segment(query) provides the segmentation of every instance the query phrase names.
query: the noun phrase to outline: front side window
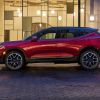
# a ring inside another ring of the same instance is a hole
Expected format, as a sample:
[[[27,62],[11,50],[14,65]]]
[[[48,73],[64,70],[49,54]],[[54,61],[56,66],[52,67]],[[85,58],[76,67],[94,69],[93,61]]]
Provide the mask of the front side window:
[[[42,35],[40,38],[40,40],[51,39],[55,39],[56,35],[56,33],[49,33]]]

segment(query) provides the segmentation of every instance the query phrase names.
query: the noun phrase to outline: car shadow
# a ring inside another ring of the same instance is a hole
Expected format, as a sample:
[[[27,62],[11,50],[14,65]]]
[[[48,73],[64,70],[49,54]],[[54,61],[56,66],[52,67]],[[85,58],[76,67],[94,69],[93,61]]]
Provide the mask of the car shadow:
[[[65,67],[66,66],[62,67],[64,66],[55,67],[51,66],[53,67],[48,66],[50,67],[47,66],[43,67],[45,66],[36,67],[28,66],[23,69],[18,71],[11,71],[4,67],[1,68],[0,73],[0,77],[4,76],[8,78],[9,80],[9,78],[11,79],[15,78],[14,79],[18,78],[16,79],[25,78],[30,78],[30,77],[34,79],[38,78],[39,79],[47,78],[52,79],[54,79],[60,81],[82,81],[86,82],[90,80],[91,81],[97,80],[95,81],[97,81],[100,76],[100,70],[99,68],[95,70],[90,71],[86,70],[88,71],[82,69],[81,67],[77,66],[69,67],[71,66],[67,67],[69,66]]]

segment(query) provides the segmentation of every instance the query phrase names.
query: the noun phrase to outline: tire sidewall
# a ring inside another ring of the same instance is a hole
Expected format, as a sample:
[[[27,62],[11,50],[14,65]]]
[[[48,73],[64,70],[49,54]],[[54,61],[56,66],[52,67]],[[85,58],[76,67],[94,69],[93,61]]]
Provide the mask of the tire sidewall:
[[[5,64],[8,69],[13,70],[13,71],[22,69],[23,65],[24,67],[25,62],[24,58],[22,54],[16,51],[12,51],[8,53],[5,58]],[[7,57],[11,54],[13,53],[18,53],[22,58],[22,62],[21,66],[17,68],[13,68],[8,65],[7,62]]]
[[[98,68],[100,60],[100,56],[99,55],[96,51],[92,50],[88,50],[84,52],[83,52],[80,57],[80,63],[83,68],[89,70],[93,70],[97,68]],[[86,53],[89,53],[87,52],[91,52],[95,53],[98,58],[98,63],[94,66],[89,68],[89,67],[83,65],[82,58]]]

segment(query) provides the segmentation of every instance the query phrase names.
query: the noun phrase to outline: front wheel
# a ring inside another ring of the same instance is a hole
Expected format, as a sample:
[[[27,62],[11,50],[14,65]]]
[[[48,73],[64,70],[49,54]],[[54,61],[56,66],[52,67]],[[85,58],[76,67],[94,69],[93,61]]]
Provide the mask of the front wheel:
[[[10,69],[11,70],[18,70],[22,68],[24,64],[25,60],[24,62],[24,58],[22,54],[16,51],[11,51],[13,52],[9,52],[5,58],[5,63],[6,67]]]
[[[88,70],[96,69],[99,65],[100,58],[98,53],[92,50],[88,50],[88,51],[83,52],[80,57],[80,63],[84,69],[90,69]]]

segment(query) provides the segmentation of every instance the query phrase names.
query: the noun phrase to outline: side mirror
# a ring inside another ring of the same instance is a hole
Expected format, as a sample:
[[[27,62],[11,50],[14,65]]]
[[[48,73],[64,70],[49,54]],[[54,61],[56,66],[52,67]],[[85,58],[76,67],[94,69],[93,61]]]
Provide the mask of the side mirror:
[[[36,42],[38,40],[37,36],[33,36],[31,40],[32,42]]]

